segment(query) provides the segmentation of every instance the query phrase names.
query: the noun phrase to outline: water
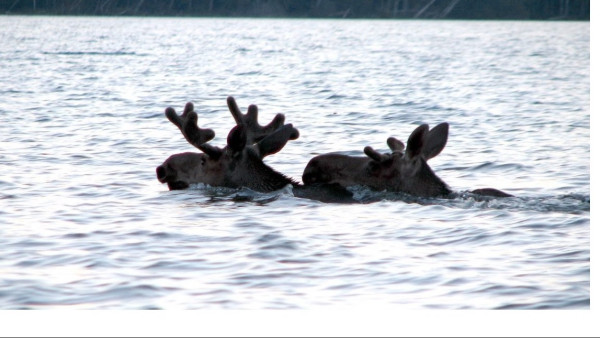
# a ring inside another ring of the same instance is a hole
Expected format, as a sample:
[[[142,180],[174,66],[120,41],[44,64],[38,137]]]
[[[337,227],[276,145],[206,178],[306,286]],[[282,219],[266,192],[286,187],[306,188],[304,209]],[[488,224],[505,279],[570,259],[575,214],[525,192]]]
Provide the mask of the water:
[[[312,20],[29,17],[0,17],[0,309],[303,309],[390,307],[401,309],[590,309],[590,83],[589,22],[533,22]],[[183,191],[170,191],[156,180],[154,169],[171,154],[194,150],[164,116],[164,108],[174,106],[180,113],[186,101],[194,101],[201,125],[215,129],[214,145],[223,146],[233,122],[224,102],[230,94],[243,106],[258,104],[260,123],[266,123],[279,111],[300,130],[301,136],[265,162],[299,181],[305,164],[316,154],[335,151],[358,156],[366,144],[383,151],[388,135],[405,140],[418,123],[450,123],[450,138],[443,152],[428,163],[458,194],[454,199],[423,199],[353,187],[356,205],[330,204],[294,197],[290,188],[268,194],[202,186]],[[509,199],[474,199],[466,190],[493,186],[517,196]]]

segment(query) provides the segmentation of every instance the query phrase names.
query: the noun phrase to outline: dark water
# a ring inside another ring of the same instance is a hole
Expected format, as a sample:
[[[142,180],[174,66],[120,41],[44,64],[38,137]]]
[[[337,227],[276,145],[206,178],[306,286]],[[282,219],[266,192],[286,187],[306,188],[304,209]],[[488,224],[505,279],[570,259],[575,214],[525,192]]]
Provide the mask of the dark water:
[[[0,17],[0,309],[310,309],[384,307],[405,309],[590,309],[590,35],[588,22],[497,22],[367,21],[128,18]],[[165,106],[181,110],[186,101],[194,101],[202,125],[216,130],[215,145],[222,146],[233,123],[224,100],[232,94],[241,106],[258,104],[261,124],[280,111],[302,134],[266,162],[298,181],[309,158],[332,150],[358,155],[367,144],[384,151],[388,135],[404,140],[419,123],[450,123],[450,137],[445,150],[429,164],[457,192],[454,199],[422,199],[353,187],[356,205],[330,204],[294,197],[288,188],[269,194],[202,186],[171,192],[157,181],[153,169],[171,154],[194,150],[164,117]],[[465,191],[490,186],[516,195],[507,199],[477,199]]]

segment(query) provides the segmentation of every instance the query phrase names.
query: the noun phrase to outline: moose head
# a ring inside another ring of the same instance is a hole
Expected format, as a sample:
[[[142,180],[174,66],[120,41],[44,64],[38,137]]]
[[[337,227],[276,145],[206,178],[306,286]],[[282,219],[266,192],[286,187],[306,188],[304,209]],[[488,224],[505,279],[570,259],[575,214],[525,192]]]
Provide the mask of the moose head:
[[[190,184],[201,183],[213,186],[220,186],[236,188],[244,186],[257,191],[266,192],[280,189],[289,184],[297,184],[293,180],[274,170],[263,162],[264,157],[279,152],[286,144],[288,140],[293,140],[299,138],[299,131],[290,124],[284,124],[285,118],[283,114],[277,114],[267,126],[261,126],[258,122],[258,109],[256,105],[250,105],[246,114],[242,114],[234,98],[228,96],[227,103],[236,124],[231,130],[227,138],[227,144],[223,149],[206,143],[215,137],[214,131],[210,129],[203,129],[198,127],[198,116],[192,103],[186,104],[182,115],[178,115],[174,109],[170,107],[165,110],[166,117],[179,128],[186,140],[192,145],[199,149],[203,153],[195,153],[189,152],[172,155],[162,164],[155,169],[158,180],[162,183],[167,183],[171,190],[188,188]]]
[[[449,128],[448,123],[441,123],[430,130],[428,124],[422,124],[413,131],[409,137],[406,146],[399,140],[393,137],[388,138],[387,143],[392,152],[383,155],[369,146],[363,148],[367,157],[357,157],[330,153],[317,156],[310,160],[303,173],[302,179],[305,185],[322,184],[338,184],[344,187],[359,185],[367,186],[375,190],[386,190],[396,192],[402,192],[422,197],[448,196],[451,192],[447,185],[438,177],[426,162],[441,153],[447,143]],[[484,188],[470,191],[470,193],[481,196],[494,197],[512,197],[512,195],[493,188]]]
[[[393,137],[388,138],[387,143],[392,152],[385,154],[379,153],[369,146],[364,148],[364,152],[368,157],[357,157],[330,153],[317,156],[310,160],[303,173],[302,180],[307,185],[318,183],[339,184],[345,187],[356,185],[364,185],[376,190],[385,190],[403,192],[418,196],[429,197],[449,194],[451,189],[436,175],[427,163],[428,160],[438,155],[446,145],[449,127],[448,123],[442,123],[430,130],[427,124],[421,125],[414,130],[408,139],[406,147],[401,141]]]

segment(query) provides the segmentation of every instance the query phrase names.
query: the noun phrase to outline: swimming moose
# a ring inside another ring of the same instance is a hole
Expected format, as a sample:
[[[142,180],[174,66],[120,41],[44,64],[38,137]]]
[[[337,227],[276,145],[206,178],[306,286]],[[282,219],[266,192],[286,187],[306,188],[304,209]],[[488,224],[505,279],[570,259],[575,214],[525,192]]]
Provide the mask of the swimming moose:
[[[367,186],[375,190],[386,190],[396,192],[402,192],[422,197],[448,196],[452,190],[436,175],[426,162],[437,155],[443,150],[447,142],[449,127],[448,123],[442,123],[430,130],[428,124],[422,124],[413,131],[409,137],[406,146],[399,140],[393,137],[387,138],[387,143],[392,152],[387,154],[381,154],[369,146],[364,148],[365,157],[350,156],[331,153],[317,156],[310,160],[303,173],[302,179],[305,184],[338,184],[344,187],[359,185]],[[495,197],[510,197],[511,195],[492,188],[472,190],[473,194]]]
[[[295,196],[315,199],[327,202],[331,201],[344,202],[352,201],[352,194],[344,188],[357,185],[367,186],[375,190],[384,190],[407,193],[423,197],[448,196],[452,192],[443,181],[435,175],[426,162],[440,153],[445,146],[448,136],[448,123],[442,123],[430,130],[426,124],[417,127],[408,139],[406,149],[402,142],[392,137],[387,142],[392,152],[388,154],[382,154],[369,147],[364,148],[365,157],[350,156],[331,153],[317,156],[307,164],[302,177],[303,185],[278,172],[264,163],[262,158],[280,151],[289,141],[299,138],[299,131],[290,124],[284,124],[285,116],[278,113],[268,125],[262,127],[258,122],[258,108],[254,105],[249,105],[247,114],[242,114],[233,97],[227,97],[227,104],[236,124],[231,130],[227,138],[227,146],[221,148],[207,144],[215,135],[214,130],[198,128],[198,116],[192,103],[187,103],[182,114],[178,115],[172,107],[164,110],[168,119],[179,128],[187,141],[204,153],[184,153],[172,155],[155,170],[160,183],[167,183],[171,190],[184,189],[195,183],[234,188],[245,187],[261,192],[275,191],[291,184]],[[498,190],[489,188],[471,191],[476,194],[497,197],[512,196]]]
[[[246,187],[261,192],[266,192],[278,190],[289,184],[298,184],[291,179],[269,167],[263,162],[263,158],[281,150],[289,140],[293,140],[299,138],[299,132],[290,124],[284,124],[285,118],[283,114],[277,114],[267,126],[258,125],[258,108],[254,105],[249,105],[247,114],[242,114],[233,97],[227,97],[227,105],[236,122],[236,126],[232,128],[227,138],[227,147],[221,148],[207,144],[216,135],[212,129],[202,129],[197,126],[198,116],[192,103],[187,103],[181,116],[177,115],[174,109],[169,107],[165,112],[168,119],[180,129],[183,135],[188,142],[204,153],[197,153],[187,152],[170,156],[164,163],[156,168],[157,179],[162,183],[167,183],[170,190],[185,189],[191,184],[198,183],[235,188]]]

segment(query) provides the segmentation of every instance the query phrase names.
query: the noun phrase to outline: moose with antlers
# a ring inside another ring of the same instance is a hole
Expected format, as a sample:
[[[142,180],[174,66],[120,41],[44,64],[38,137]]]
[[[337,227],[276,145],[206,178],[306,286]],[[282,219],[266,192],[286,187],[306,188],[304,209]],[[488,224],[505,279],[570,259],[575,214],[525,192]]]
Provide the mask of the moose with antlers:
[[[269,124],[262,126],[258,123],[258,109],[256,105],[250,105],[246,114],[242,114],[233,97],[227,97],[227,104],[236,124],[229,133],[226,146],[222,148],[207,144],[215,135],[214,130],[198,128],[198,116],[192,103],[187,103],[182,114],[178,116],[173,108],[167,108],[165,112],[168,119],[179,128],[187,141],[203,153],[187,152],[170,156],[165,162],[156,168],[157,179],[162,183],[167,183],[171,190],[184,189],[195,183],[234,188],[245,187],[261,192],[275,191],[291,184],[295,196],[327,201],[348,201],[353,195],[345,188],[357,185],[367,186],[372,189],[406,193],[422,197],[447,196],[452,192],[427,164],[427,160],[438,155],[446,145],[449,127],[448,123],[442,123],[429,130],[427,123],[417,127],[408,138],[407,145],[393,137],[388,138],[387,143],[392,152],[385,154],[379,153],[369,146],[364,148],[365,157],[349,156],[332,153],[319,155],[309,161],[302,176],[303,185],[278,172],[263,162],[264,157],[279,152],[288,142],[299,138],[299,131],[290,124],[284,124],[285,118],[283,114],[277,114]],[[471,191],[475,194],[494,197],[511,197],[507,193],[490,188]]]
[[[261,192],[266,192],[278,190],[289,184],[298,185],[292,179],[274,170],[263,162],[263,158],[281,150],[289,140],[293,140],[299,138],[299,131],[290,124],[284,124],[285,118],[283,114],[277,114],[267,126],[261,126],[258,122],[258,109],[256,105],[249,105],[247,114],[242,114],[233,97],[227,97],[227,104],[236,124],[231,130],[227,138],[227,146],[221,148],[207,144],[215,135],[214,130],[199,128],[197,124],[198,116],[192,103],[187,103],[181,116],[177,115],[174,109],[169,107],[165,112],[168,119],[179,128],[187,141],[204,153],[183,153],[170,156],[163,164],[156,168],[157,178],[162,183],[167,183],[171,190],[187,188],[191,184],[198,183],[235,188],[246,187]]]

